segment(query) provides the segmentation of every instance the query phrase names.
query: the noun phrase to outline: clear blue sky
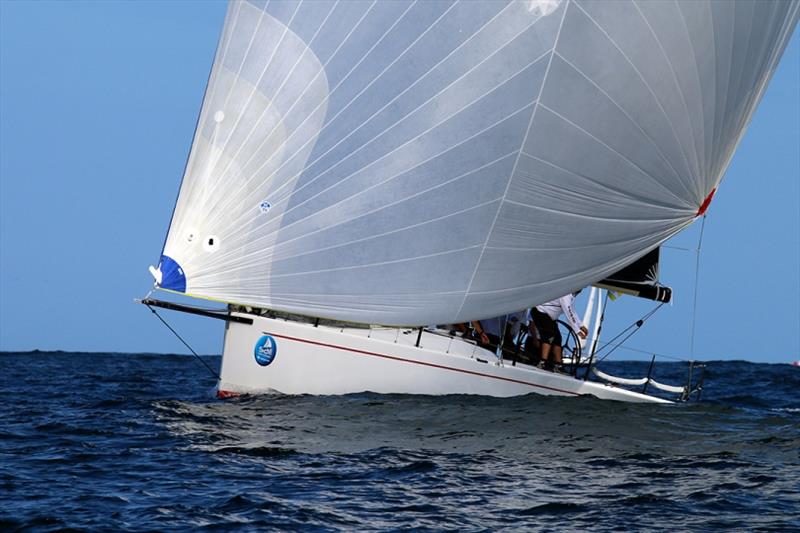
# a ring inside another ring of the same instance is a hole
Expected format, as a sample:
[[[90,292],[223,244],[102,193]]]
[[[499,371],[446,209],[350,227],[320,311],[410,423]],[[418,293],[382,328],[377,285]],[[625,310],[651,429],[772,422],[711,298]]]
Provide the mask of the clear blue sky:
[[[187,352],[146,308],[132,301],[146,294],[153,284],[146,267],[157,262],[186,158],[225,9],[222,2],[28,2],[0,0],[0,350],[48,350],[183,353]],[[695,348],[695,357],[780,362],[800,359],[800,38],[796,31],[708,213],[700,265]],[[689,356],[695,261],[693,253],[667,248],[662,256],[662,279],[676,290],[675,303],[660,310],[626,345],[665,354]],[[165,312],[166,316],[200,353],[220,353],[223,333],[222,322]],[[612,304],[606,330],[610,336],[651,308],[652,303],[625,297]],[[699,222],[669,244],[679,247],[696,247],[699,230]],[[636,352],[620,352],[622,358],[636,357]]]

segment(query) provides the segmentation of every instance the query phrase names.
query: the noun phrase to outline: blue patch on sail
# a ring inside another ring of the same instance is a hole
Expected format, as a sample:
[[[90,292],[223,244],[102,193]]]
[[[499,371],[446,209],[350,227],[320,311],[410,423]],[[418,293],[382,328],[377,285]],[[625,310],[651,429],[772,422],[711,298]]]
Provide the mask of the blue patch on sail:
[[[162,288],[182,292],[186,292],[186,279],[183,270],[177,262],[168,256],[162,255],[159,267],[162,274],[162,279],[159,285]]]

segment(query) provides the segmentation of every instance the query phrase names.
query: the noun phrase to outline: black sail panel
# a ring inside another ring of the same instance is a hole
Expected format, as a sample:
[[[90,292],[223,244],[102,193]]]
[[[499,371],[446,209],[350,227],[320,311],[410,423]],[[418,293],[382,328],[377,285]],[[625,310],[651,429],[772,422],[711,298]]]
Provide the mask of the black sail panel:
[[[641,258],[606,278],[593,285],[608,290],[666,303],[671,301],[672,289],[659,283],[659,268],[660,248],[656,248]]]

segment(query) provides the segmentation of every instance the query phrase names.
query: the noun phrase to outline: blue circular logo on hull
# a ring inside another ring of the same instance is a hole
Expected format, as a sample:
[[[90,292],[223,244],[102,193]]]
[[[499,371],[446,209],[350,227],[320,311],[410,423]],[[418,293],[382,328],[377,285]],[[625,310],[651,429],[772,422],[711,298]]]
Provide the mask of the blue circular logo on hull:
[[[261,366],[266,366],[273,362],[277,354],[277,344],[274,338],[269,335],[264,335],[256,343],[254,351],[255,361]]]

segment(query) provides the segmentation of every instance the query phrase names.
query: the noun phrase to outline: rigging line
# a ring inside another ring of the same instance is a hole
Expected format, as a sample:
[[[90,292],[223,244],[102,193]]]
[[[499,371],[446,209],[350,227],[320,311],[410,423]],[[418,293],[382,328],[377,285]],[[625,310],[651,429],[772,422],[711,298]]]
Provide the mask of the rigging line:
[[[593,342],[590,348],[590,363],[593,360],[597,353],[598,346],[602,332],[603,325],[605,314],[607,310],[611,291],[605,289],[605,296],[603,302],[602,309],[598,318],[599,322],[599,326],[596,325],[596,331],[593,332]]]
[[[635,323],[627,327],[618,334],[612,339],[595,350],[595,356],[597,356],[606,348],[613,345],[614,341],[615,341],[629,330],[635,326]]]
[[[662,250],[663,249],[669,249],[688,252],[696,253],[697,251],[698,250],[694,249],[682,247],[667,245],[661,245]]]
[[[667,354],[651,351],[653,350],[644,350],[624,345],[625,344],[620,343],[619,345],[622,349],[638,353],[650,355],[654,355],[658,357],[682,362],[689,362],[694,360],[688,359],[674,355]]]
[[[694,360],[695,330],[696,332],[696,316],[698,296],[700,260],[702,243],[706,218],[705,213],[702,218],[701,227],[696,254],[696,261],[694,279],[694,290],[693,301],[692,318],[690,340],[690,355]]]
[[[221,380],[220,375],[207,364],[191,347],[167,322],[155,309],[149,305],[146,305],[151,311],[191,352],[195,357],[199,361],[200,361],[217,380]]]
[[[596,351],[595,355],[597,355],[606,348],[613,345],[614,342],[634,327],[636,328],[619,343],[613,347],[611,351],[597,360],[600,362],[612,353],[634,333],[639,330],[641,326],[659,310],[665,303],[660,303],[660,304],[635,322],[630,325],[601,347]]]
[[[621,346],[634,334],[638,331],[638,328],[632,331],[626,336],[607,353],[598,359],[597,359],[596,363],[602,362],[604,360],[617,350]],[[605,347],[610,345],[610,343],[603,346]]]

